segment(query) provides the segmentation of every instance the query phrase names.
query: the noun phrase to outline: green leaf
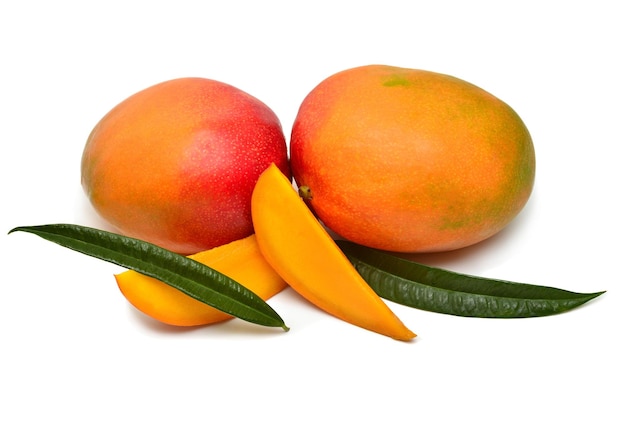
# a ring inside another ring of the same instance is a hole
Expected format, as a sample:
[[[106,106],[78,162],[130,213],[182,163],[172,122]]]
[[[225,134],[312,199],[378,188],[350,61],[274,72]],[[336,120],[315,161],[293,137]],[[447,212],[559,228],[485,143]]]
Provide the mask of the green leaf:
[[[101,230],[73,224],[53,224],[37,226],[15,227],[9,233],[20,231],[31,233],[70,249],[107,261],[158,279],[171,286],[200,301],[224,312],[244,320],[264,326],[279,327],[288,330],[282,318],[262,299],[253,292],[227,276],[197,261],[172,252],[147,242]]]
[[[424,265],[377,250],[345,241],[336,242],[362,276],[378,295],[391,301],[415,308],[435,312],[469,317],[508,318],[536,317],[556,314],[575,308],[604,293],[605,291],[586,294],[573,292],[551,287],[490,279],[467,275]]]

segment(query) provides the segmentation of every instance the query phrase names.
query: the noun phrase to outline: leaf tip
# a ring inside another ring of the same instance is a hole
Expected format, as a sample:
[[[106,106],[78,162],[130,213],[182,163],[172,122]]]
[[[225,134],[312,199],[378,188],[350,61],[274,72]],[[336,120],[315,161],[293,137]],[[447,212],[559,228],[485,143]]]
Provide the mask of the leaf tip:
[[[16,232],[20,230],[20,227],[16,227],[8,231],[7,235],[9,235],[14,232]]]

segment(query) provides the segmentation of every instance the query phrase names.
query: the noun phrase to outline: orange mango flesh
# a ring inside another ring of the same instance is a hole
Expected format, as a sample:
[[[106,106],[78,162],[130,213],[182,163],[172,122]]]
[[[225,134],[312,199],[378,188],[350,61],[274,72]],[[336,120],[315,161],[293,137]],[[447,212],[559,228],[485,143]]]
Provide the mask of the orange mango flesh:
[[[409,330],[362,278],[337,246],[332,238],[300,198],[289,181],[274,164],[260,175],[252,195],[252,217],[258,244],[261,252],[269,263],[295,291],[324,311],[349,323],[395,339],[407,341],[417,336]]]
[[[233,317],[230,315],[192,298],[180,291],[156,279],[131,270],[115,275],[119,289],[130,303],[145,314],[161,322],[176,326],[193,326],[206,325],[224,321]],[[285,282],[272,268],[264,258],[258,247],[255,234],[215,248],[191,255],[188,257],[211,267],[235,280],[251,290],[265,300],[269,299],[287,286]]]

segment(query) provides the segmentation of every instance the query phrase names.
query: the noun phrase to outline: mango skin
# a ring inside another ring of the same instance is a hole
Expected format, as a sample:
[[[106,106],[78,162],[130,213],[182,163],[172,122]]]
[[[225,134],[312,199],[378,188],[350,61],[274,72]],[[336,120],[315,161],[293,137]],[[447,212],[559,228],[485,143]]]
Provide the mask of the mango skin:
[[[154,85],[131,96],[116,106],[97,123],[87,140],[81,160],[81,182],[85,192],[96,211],[121,233],[148,241],[178,253],[189,255],[243,238],[253,233],[250,206],[251,194],[259,174],[273,162],[290,178],[286,142],[279,119],[269,107],[254,97],[228,84],[204,78],[180,78]]]
[[[306,186],[310,195],[309,205],[326,226],[339,235],[361,245],[397,252],[436,252],[453,250],[475,244],[494,235],[507,226],[526,204],[532,192],[535,176],[535,151],[529,131],[520,117],[511,107],[490,93],[464,80],[435,72],[382,65],[367,65],[338,72],[325,79],[308,94],[301,105],[293,126],[290,143],[291,166],[297,186]]]

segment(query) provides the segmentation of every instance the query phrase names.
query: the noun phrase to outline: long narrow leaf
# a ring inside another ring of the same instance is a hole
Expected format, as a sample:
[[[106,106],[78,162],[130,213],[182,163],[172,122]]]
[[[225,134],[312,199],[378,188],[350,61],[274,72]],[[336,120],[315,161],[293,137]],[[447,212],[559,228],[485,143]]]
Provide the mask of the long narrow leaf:
[[[462,274],[409,261],[387,253],[344,241],[337,241],[337,243],[367,283],[383,298],[411,307],[441,313],[470,317],[513,318],[544,316],[563,312],[575,308],[605,292],[588,293],[578,293],[551,287],[484,278]]]
[[[93,228],[70,224],[52,224],[48,225],[16,227],[8,233],[20,231],[32,233],[52,242],[87,255],[101,259],[158,279],[194,298],[217,309],[244,320],[265,326],[278,327],[288,330],[283,320],[267,303],[253,292],[227,276],[201,263],[144,241]]]

